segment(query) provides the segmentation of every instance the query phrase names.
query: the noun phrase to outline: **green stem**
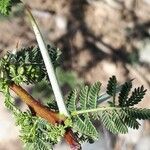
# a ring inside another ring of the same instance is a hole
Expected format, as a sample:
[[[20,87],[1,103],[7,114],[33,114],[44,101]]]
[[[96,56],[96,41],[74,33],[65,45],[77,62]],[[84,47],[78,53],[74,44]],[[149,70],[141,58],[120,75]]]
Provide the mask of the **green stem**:
[[[116,93],[114,93],[113,98],[113,105],[115,105],[115,101]],[[116,90],[115,89],[115,91],[116,91]]]
[[[112,107],[100,107],[98,108],[91,109],[85,110],[75,111],[70,114],[73,116],[83,114],[88,113],[102,111],[107,110],[120,109],[122,108]]]

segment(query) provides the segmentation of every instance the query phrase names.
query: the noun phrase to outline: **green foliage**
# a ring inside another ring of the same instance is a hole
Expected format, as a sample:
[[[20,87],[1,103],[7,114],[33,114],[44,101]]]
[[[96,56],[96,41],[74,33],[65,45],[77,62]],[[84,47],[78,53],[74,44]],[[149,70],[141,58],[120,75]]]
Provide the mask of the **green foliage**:
[[[19,84],[23,83],[36,85],[36,83],[41,83],[41,81],[47,82],[48,80],[46,71],[44,63],[40,52],[38,47],[29,47],[17,52],[16,54],[8,53],[5,57],[0,59],[0,90],[4,93],[5,97],[5,104],[8,109],[12,111],[16,119],[16,123],[20,128],[20,136],[22,140],[25,144],[25,149],[30,150],[47,150],[52,149],[54,144],[55,144],[61,139],[65,132],[65,128],[71,127],[82,141],[88,140],[90,142],[98,138],[98,133],[95,127],[94,122],[96,120],[100,120],[106,128],[110,131],[115,134],[120,133],[127,133],[129,127],[134,129],[138,129],[140,125],[138,121],[140,119],[150,119],[150,109],[143,108],[139,108],[133,107],[141,101],[144,96],[146,92],[143,86],[134,89],[130,95],[130,93],[132,86],[132,82],[127,82],[121,86],[121,88],[118,98],[117,95],[117,80],[115,76],[113,76],[109,79],[107,87],[107,93],[110,97],[110,101],[104,106],[99,106],[98,102],[101,85],[100,81],[90,86],[83,86],[80,90],[74,89],[68,96],[66,102],[69,113],[70,112],[71,116],[64,121],[64,124],[60,125],[51,125],[45,120],[37,116],[33,116],[29,111],[23,112],[15,106],[11,96],[9,92],[9,84],[12,82]],[[48,45],[47,47],[54,66],[56,67],[58,63],[59,50]],[[66,79],[63,77],[63,71],[59,69],[58,74],[61,74],[62,84],[67,83],[68,85],[71,84],[73,79],[70,74],[64,73],[67,77]],[[56,104],[52,99],[48,105],[49,109],[56,111],[59,111]],[[70,87],[75,87],[74,82]]]
[[[135,88],[133,92],[132,93],[132,94],[128,100],[126,102],[125,106],[132,106],[139,103],[142,99],[144,97],[145,93],[147,90],[144,90],[144,88],[142,85],[141,87]]]
[[[20,137],[24,143],[25,149],[28,150],[48,150],[52,149],[53,145],[60,141],[63,136],[65,132],[65,126],[61,125],[53,125],[49,123],[45,120],[41,118],[36,116],[32,116],[32,115],[29,111],[25,112],[23,112],[16,107],[12,102],[10,94],[5,94],[5,104],[7,108],[13,112],[16,121],[16,125],[19,126],[20,126]]]
[[[84,110],[82,111],[89,109],[89,108],[93,108],[97,107],[97,105],[96,103],[100,89],[101,84],[98,82],[97,82],[90,87],[86,86],[81,89],[78,96],[78,92],[77,90],[73,90],[69,95],[67,100],[68,104],[68,110],[73,114],[79,110]],[[98,137],[98,133],[95,128],[88,114],[86,114],[79,116],[78,114],[76,117],[76,115],[72,117],[73,123],[73,127],[79,132],[85,135],[89,137],[87,138],[97,139]],[[78,99],[79,97],[79,101]]]
[[[91,121],[91,119],[87,116],[86,115],[81,117],[77,116],[74,118],[73,119],[73,128],[78,132],[84,136],[86,136],[86,139],[94,139],[94,140],[98,139],[98,133],[96,129]]]
[[[87,107],[88,108],[96,108],[97,106],[97,101],[100,89],[101,85],[101,84],[102,83],[98,82],[94,84],[89,88],[88,96]]]
[[[140,102],[143,97],[144,96],[146,91],[143,86],[134,89],[134,90],[129,98],[128,97],[130,91],[132,87],[132,82],[126,82],[122,87],[118,97],[118,103],[120,104],[115,104],[113,100],[116,98],[116,87],[117,81],[115,76],[111,77],[108,83],[107,89],[107,93],[113,97],[112,101],[108,101],[108,106],[101,106],[103,107],[98,106],[98,100],[100,88],[100,83],[98,82],[91,86],[88,86],[82,87],[80,91],[74,90],[70,93],[67,100],[68,104],[67,103],[68,109],[72,115],[73,125],[72,125],[75,130],[83,135],[88,139],[96,139],[98,135],[98,134],[91,119],[92,118],[95,120],[101,120],[105,127],[110,131],[115,134],[120,133],[127,133],[128,131],[128,127],[135,129],[138,129],[140,125],[138,121],[140,119],[150,119],[150,109],[145,109],[133,107],[135,105],[139,102]]]
[[[110,99],[105,106],[99,106],[98,103],[100,90],[101,86],[100,81],[90,86],[83,86],[80,91],[74,89],[68,96],[66,102],[67,106],[70,116],[61,124],[57,124],[53,125],[41,118],[33,115],[30,111],[22,112],[14,103],[9,91],[9,84],[13,82],[17,84],[22,84],[22,83],[34,85],[42,81],[47,82],[48,80],[47,71],[44,64],[40,51],[38,47],[29,47],[20,50],[15,54],[9,53],[0,59],[0,89],[3,93],[5,97],[5,105],[13,114],[16,120],[16,125],[20,126],[20,137],[24,143],[25,149],[28,150],[48,150],[52,149],[54,144],[58,143],[64,135],[66,128],[71,128],[79,138],[81,142],[87,140],[90,142],[98,138],[98,133],[94,124],[94,120],[100,120],[106,128],[110,131],[115,134],[120,133],[127,133],[129,127],[134,129],[138,129],[140,125],[138,120],[144,119],[150,119],[150,109],[143,108],[145,109],[135,107],[143,98],[146,92],[143,86],[134,89],[130,95],[130,93],[132,86],[132,82],[127,82],[122,86],[118,98],[117,95],[118,90],[117,87],[117,80],[115,76],[113,76],[109,79],[106,92],[109,96]],[[61,85],[66,84],[73,88],[76,84],[74,78],[71,74],[59,69],[57,71],[60,82]],[[0,12],[4,15],[8,15],[11,10],[12,6],[17,4],[21,2],[20,0],[0,0]],[[59,50],[49,45],[47,45],[48,52],[55,68],[58,64]],[[56,103],[52,99],[48,105],[49,109],[54,111],[58,111]],[[49,87],[48,91],[51,89]]]
[[[113,98],[113,102],[109,102],[112,104],[110,105],[115,105],[115,100],[117,88],[117,80],[115,76],[112,76],[111,78],[110,76],[107,87],[107,91],[106,91],[108,95],[112,96]]]
[[[25,48],[15,54],[9,53],[2,58],[1,57],[0,64],[0,89],[3,93],[5,97],[5,106],[13,113],[16,120],[16,124],[21,128],[20,132],[20,136],[22,140],[25,144],[25,148],[28,150],[39,150],[43,149],[47,150],[52,149],[52,146],[59,141],[64,134],[65,130],[65,126],[61,125],[53,125],[49,123],[41,118],[34,116],[30,115],[32,114],[28,112],[23,112],[16,106],[15,106],[11,96],[9,92],[9,85],[12,81],[18,84],[24,83],[28,84],[30,83],[35,84],[36,82],[40,82],[43,80],[47,81],[47,75],[43,60],[40,51],[38,47],[28,47],[30,48]],[[52,47],[48,45],[48,50],[54,66],[57,66],[59,53],[58,49]]]
[[[7,108],[8,109],[14,113],[12,114],[16,114],[20,111],[14,104],[12,98],[9,91],[8,81],[4,78],[0,78],[0,90],[4,95],[5,99],[4,103]]]
[[[146,91],[143,86],[136,88],[134,90],[129,98],[128,97],[130,91],[132,87],[132,83],[130,82],[126,83],[122,86],[122,87],[121,91],[119,95],[119,104],[122,108],[123,107],[133,106],[137,104],[141,101],[144,96],[146,92]]]
[[[3,15],[8,15],[11,10],[12,6],[17,4],[18,3],[22,2],[19,0],[0,0],[0,13],[5,14]]]
[[[133,108],[133,107],[129,109],[125,108],[124,111],[126,111],[127,114],[131,117],[141,120],[141,119],[145,120],[146,119],[150,119],[150,109],[143,108],[145,109],[139,108]]]
[[[127,82],[124,84],[123,85],[120,92],[118,99],[119,103],[120,106],[124,106],[124,104],[128,98],[129,93],[132,87],[132,82]]]
[[[6,15],[6,13],[7,15],[10,10],[11,4],[10,5],[11,0],[1,0],[0,3],[0,9],[1,13]]]
[[[34,83],[39,82],[42,80],[47,80],[47,74],[45,66],[39,49],[38,47],[30,47],[22,49],[15,54],[9,53],[3,58],[1,58],[0,62],[1,74],[4,74],[5,78],[10,82],[11,81],[15,82],[17,84],[24,83],[29,84],[29,83],[33,84]],[[49,45],[47,45],[48,51],[51,58],[54,66],[57,66],[57,62],[59,55],[59,50]],[[1,76],[2,78],[2,75]]]
[[[18,108],[14,104],[11,96],[9,92],[9,89],[6,83],[6,82],[2,81],[4,82],[0,82],[0,86],[1,90],[5,96],[5,105],[13,114],[16,121],[16,125],[19,126],[20,126],[20,137],[25,144],[25,149],[28,150],[47,150],[52,149],[53,145],[60,141],[65,132],[65,126],[61,125],[53,125],[49,123],[45,120],[41,118],[36,116],[32,116],[32,115],[29,111],[25,112],[23,112]]]
[[[32,116],[31,113],[27,112],[21,112],[16,115],[15,116],[16,120],[16,124],[20,126],[21,130],[20,131],[21,135],[20,136],[22,140],[25,144],[25,148],[28,150],[40,150],[42,149],[47,150],[52,149],[52,146],[58,142],[64,134],[65,131],[64,126],[60,125],[55,126],[51,124],[50,124],[46,121],[39,117]]]
[[[116,92],[117,81],[115,76],[113,76],[109,79],[107,87],[107,94],[112,95],[110,96],[114,96]]]
[[[48,143],[47,143],[44,141],[40,139],[38,139],[33,143],[27,143],[25,146],[25,150],[52,150],[52,145],[51,145]]]
[[[127,133],[129,127],[134,129],[138,129],[140,125],[138,120],[144,119],[150,119],[150,109],[143,108],[139,108],[135,107],[143,98],[146,92],[143,86],[134,89],[130,95],[130,93],[132,86],[132,82],[127,82],[122,86],[118,98],[116,93],[118,92],[117,85],[117,80],[115,76],[113,76],[109,79],[106,93],[109,95],[110,99],[105,106],[99,106],[98,100],[101,86],[100,81],[90,86],[83,86],[80,91],[74,89],[68,96],[66,102],[67,106],[70,116],[61,124],[57,124],[53,125],[38,116],[34,116],[28,109],[26,112],[22,112],[14,103],[9,91],[9,84],[13,82],[17,84],[22,84],[22,83],[34,85],[42,81],[47,82],[48,80],[47,71],[44,64],[40,51],[38,47],[29,47],[20,50],[15,54],[9,53],[0,59],[0,89],[3,93],[5,97],[5,105],[13,114],[16,120],[16,125],[20,126],[20,137],[24,143],[25,149],[28,150],[48,150],[52,149],[54,144],[58,143],[64,135],[66,128],[71,128],[79,138],[81,142],[87,140],[90,142],[98,138],[98,133],[94,124],[94,120],[100,120],[106,128],[110,131],[115,134],[122,133]],[[73,88],[76,84],[74,78],[71,74],[59,69],[57,71],[60,82],[61,85],[66,84]],[[8,15],[11,10],[12,6],[16,4],[22,2],[19,0],[0,0],[0,12],[5,15]],[[58,64],[59,50],[49,45],[47,45],[48,52],[55,68]],[[55,111],[59,111],[56,104],[52,99],[48,105],[49,109]]]
[[[122,114],[116,110],[115,109],[113,110],[106,110],[108,109],[105,110],[100,112],[99,115],[100,113],[99,117],[100,117],[102,122],[106,128],[110,131],[115,134],[120,133],[126,133],[128,132],[128,128],[127,127],[124,123],[122,119],[121,121]]]

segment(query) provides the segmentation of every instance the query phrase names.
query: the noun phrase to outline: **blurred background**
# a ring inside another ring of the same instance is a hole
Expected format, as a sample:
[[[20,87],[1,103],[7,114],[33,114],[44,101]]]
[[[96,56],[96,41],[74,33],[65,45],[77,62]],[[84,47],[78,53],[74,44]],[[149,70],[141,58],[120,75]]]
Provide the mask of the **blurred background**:
[[[58,76],[65,96],[67,91],[83,83],[90,84],[100,80],[104,92],[107,82],[110,76],[116,75],[120,84],[130,79],[135,78],[133,82],[135,86],[144,85],[147,90],[147,93],[143,102],[139,103],[139,107],[143,107],[150,108],[150,0],[54,0],[24,0],[25,3],[29,4],[47,43],[51,43],[62,50],[61,66],[58,70]],[[33,45],[37,45],[30,23],[24,12],[24,8],[20,5],[13,8],[13,13],[7,17],[0,16],[0,49],[2,50],[1,54],[15,49],[17,44],[19,48]],[[102,126],[97,130],[100,130],[100,139],[93,144],[83,143],[83,150],[150,150],[150,121],[141,121],[141,126],[139,130],[129,130],[129,133],[125,135],[112,135]],[[0,101],[0,150],[22,150],[23,148],[18,136],[19,128],[15,127],[14,121],[10,113],[6,110],[2,101]],[[29,91],[36,97],[41,99],[47,95],[47,91],[41,92],[46,85],[45,82],[33,88],[30,86]],[[63,142],[55,146],[55,150],[59,149],[64,150],[68,149],[64,142]],[[21,107],[25,107],[22,103],[18,103]],[[37,96],[37,90],[41,94]],[[1,94],[1,99],[4,99]]]

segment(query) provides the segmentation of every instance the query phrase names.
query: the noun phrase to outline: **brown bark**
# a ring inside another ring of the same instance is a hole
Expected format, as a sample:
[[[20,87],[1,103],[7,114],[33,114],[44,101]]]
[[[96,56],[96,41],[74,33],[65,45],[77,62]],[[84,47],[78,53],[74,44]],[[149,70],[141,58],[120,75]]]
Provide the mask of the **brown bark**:
[[[29,93],[20,86],[15,84],[16,83],[12,83],[9,87],[10,87],[10,89],[14,91],[20,98],[23,102],[24,102],[30,107],[31,107],[36,114],[36,115],[41,117],[48,121],[50,123],[54,124],[59,123],[63,123],[65,119],[65,116],[60,115],[60,114],[55,112],[51,110],[47,107],[43,105],[39,102],[34,99]],[[65,133],[64,137],[66,141],[70,146],[72,150],[79,150],[81,148],[80,145],[72,131],[71,128],[68,128]]]

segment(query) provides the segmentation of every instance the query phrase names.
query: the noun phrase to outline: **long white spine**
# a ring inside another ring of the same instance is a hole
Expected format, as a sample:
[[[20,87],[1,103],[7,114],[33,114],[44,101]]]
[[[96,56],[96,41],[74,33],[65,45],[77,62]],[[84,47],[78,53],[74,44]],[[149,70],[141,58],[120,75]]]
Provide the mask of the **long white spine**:
[[[48,75],[49,79],[51,83],[52,88],[55,96],[55,100],[56,99],[59,110],[60,113],[66,115],[64,116],[69,116],[69,115],[66,108],[63,98],[60,88],[58,84],[58,83],[55,73],[51,59],[49,56],[46,46],[41,33],[35,20],[30,10],[27,7],[27,11],[33,28],[36,38],[37,41],[43,58],[45,65]]]

